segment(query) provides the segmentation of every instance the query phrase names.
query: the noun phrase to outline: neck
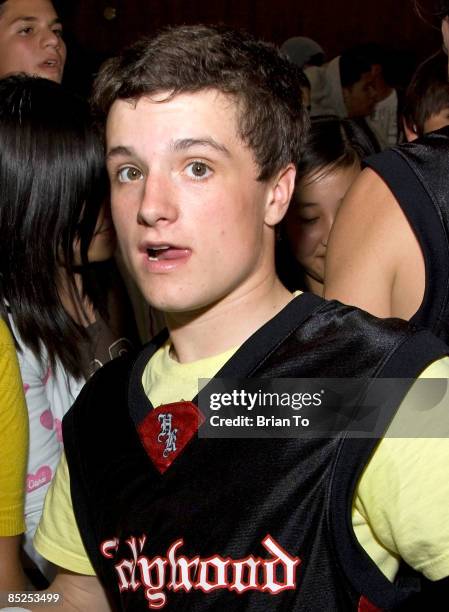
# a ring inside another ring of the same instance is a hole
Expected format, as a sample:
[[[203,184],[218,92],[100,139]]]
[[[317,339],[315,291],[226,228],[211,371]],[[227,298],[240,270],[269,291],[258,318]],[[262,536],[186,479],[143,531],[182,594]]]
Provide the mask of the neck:
[[[293,296],[281,283],[276,276],[248,289],[238,295],[226,298],[210,306],[202,311],[193,313],[170,313],[166,315],[166,319],[173,348],[173,357],[181,363],[196,361],[208,357],[219,354],[233,347],[240,345],[288,304]]]

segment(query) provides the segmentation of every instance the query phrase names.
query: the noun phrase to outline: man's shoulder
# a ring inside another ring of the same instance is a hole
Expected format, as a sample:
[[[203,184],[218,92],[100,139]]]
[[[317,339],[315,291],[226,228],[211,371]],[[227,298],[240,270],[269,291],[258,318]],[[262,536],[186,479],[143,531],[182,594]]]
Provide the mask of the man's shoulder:
[[[419,263],[422,256],[418,241],[403,209],[402,201],[410,199],[399,190],[404,183],[394,176],[390,177],[391,164],[386,163],[382,153],[380,157],[370,158],[370,167],[365,169],[348,191],[340,208],[330,236],[326,260],[325,293],[327,297],[336,298],[346,303],[354,304],[383,317],[389,316],[392,312],[392,297],[397,277],[405,258],[409,271],[416,276],[416,267],[411,263],[411,255]],[[381,167],[379,160],[383,160]]]
[[[340,231],[344,230],[348,237],[354,233],[354,228],[358,229],[356,236],[363,241],[374,234],[379,241],[379,230],[381,234],[380,238],[385,238],[384,234],[391,235],[389,229],[392,223],[396,224],[406,220],[400,215],[400,208],[390,184],[382,171],[383,152],[368,159],[368,164],[350,188],[344,199],[335,223],[340,225]],[[344,216],[344,223],[340,220]]]

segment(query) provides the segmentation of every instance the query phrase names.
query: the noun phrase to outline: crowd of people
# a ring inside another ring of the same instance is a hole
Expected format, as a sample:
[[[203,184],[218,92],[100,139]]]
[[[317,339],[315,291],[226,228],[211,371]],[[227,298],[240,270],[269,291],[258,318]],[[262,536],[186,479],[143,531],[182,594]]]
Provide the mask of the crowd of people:
[[[178,26],[141,40],[103,64],[96,78],[89,103],[62,86],[66,52],[61,23],[51,0],[5,0],[0,2],[0,600],[1,610],[133,610],[360,612],[437,609],[449,594],[449,393],[449,190],[446,177],[449,158],[449,1],[437,0],[434,15],[441,22],[443,49],[419,65],[406,90],[400,92],[389,78],[384,50],[374,43],[355,46],[327,62],[324,48],[304,35],[289,39],[280,47],[224,26]],[[309,435],[207,436],[203,396],[218,383],[256,382],[268,390],[282,379],[344,381],[331,435],[317,428]],[[350,436],[352,423],[365,423],[365,401],[369,403],[370,421],[383,427]],[[373,389],[385,386],[389,394],[373,403]],[[342,417],[350,405],[350,424]],[[349,381],[359,381],[357,395]]]

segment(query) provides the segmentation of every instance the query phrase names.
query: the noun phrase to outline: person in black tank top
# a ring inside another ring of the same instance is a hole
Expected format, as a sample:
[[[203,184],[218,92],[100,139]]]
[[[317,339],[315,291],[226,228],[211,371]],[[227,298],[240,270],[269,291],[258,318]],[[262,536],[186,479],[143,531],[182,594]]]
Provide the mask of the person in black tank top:
[[[449,220],[449,183],[446,170],[449,160],[449,126],[411,142],[400,145],[366,160],[366,167],[341,206],[329,243],[326,266],[325,297],[364,308],[377,316],[398,316],[428,328],[447,342],[449,338],[449,244],[448,240]]]
[[[329,242],[326,262],[325,297],[360,307],[379,317],[397,316],[428,328],[445,341],[449,342],[449,245],[448,241],[449,219],[449,181],[447,177],[449,158],[449,128],[444,127],[411,142],[399,145],[366,160],[366,167],[343,202]],[[442,20],[443,38],[449,32],[448,5],[444,2],[438,4],[438,15]]]

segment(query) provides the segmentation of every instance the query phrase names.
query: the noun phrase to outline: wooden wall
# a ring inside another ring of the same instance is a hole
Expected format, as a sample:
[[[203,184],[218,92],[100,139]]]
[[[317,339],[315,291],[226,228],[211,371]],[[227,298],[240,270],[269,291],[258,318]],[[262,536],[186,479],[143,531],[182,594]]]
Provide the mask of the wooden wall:
[[[419,19],[413,11],[413,0],[332,0],[206,0],[202,2],[197,0],[79,0],[75,2],[62,0],[62,12],[65,18],[70,54],[68,69],[69,79],[81,79],[96,70],[99,62],[133,41],[140,35],[153,33],[164,25],[184,23],[211,23],[222,22],[247,29],[254,34],[279,44],[289,37],[296,35],[307,35],[318,41],[326,49],[329,59],[338,54],[346,47],[359,42],[375,41],[403,52],[409,52],[418,59],[422,59],[438,48],[441,43],[440,33]]]

